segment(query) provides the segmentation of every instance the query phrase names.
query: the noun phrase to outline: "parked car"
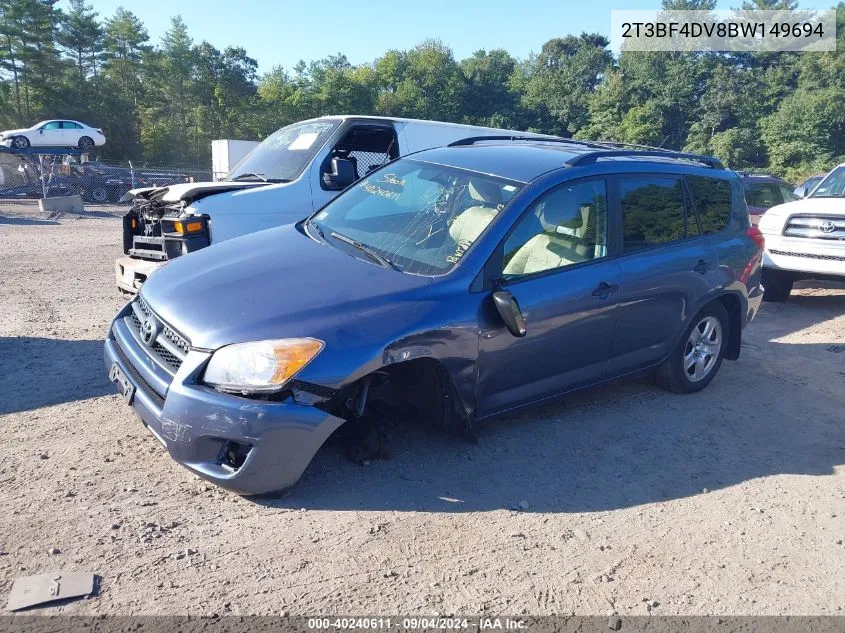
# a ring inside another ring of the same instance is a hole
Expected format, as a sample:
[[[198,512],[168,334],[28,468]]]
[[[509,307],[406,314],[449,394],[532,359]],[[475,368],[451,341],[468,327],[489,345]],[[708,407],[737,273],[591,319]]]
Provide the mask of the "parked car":
[[[712,381],[724,359],[738,358],[743,330],[760,306],[761,236],[750,223],[740,180],[715,159],[663,151],[635,151],[598,143],[568,141],[488,140],[472,139],[402,158],[367,175],[304,221],[229,240],[172,261],[151,276],[113,321],[104,346],[108,375],[150,431],[180,464],[209,481],[244,494],[268,493],[293,486],[322,443],[347,420],[367,418],[390,406],[438,425],[466,429],[491,416],[619,376],[655,369],[661,385],[676,393],[698,392]]]
[[[0,132],[0,143],[17,150],[24,150],[30,147],[48,147],[77,148],[86,151],[105,144],[106,140],[101,129],[92,127],[80,122],[71,120],[47,120],[38,123],[29,128],[16,129]]]
[[[764,300],[779,302],[789,299],[795,281],[806,279],[845,281],[845,162],[831,171],[814,189],[808,197],[771,208],[762,218],[759,226],[766,239],[766,250],[764,254],[763,284],[765,289]]]
[[[0,199],[22,198],[31,199],[39,199],[48,196],[80,195],[85,202],[98,203],[117,202],[134,186],[162,186],[190,182],[190,177],[184,173],[147,170],[137,170],[94,163],[76,163],[44,164],[40,170],[37,161],[30,157],[22,157],[21,166],[18,170],[20,177],[19,184],[0,189]],[[40,182],[43,173],[44,183]]]
[[[793,193],[796,199],[807,197],[813,190],[818,183],[825,177],[825,173],[812,175],[800,185],[793,190]]]
[[[761,216],[771,207],[797,199],[793,192],[794,186],[777,177],[768,175],[740,173],[751,219],[753,225],[757,225]]]
[[[135,198],[134,206],[124,219],[123,248],[125,255],[115,262],[116,284],[122,293],[134,294],[150,273],[167,260],[234,237],[300,220],[329,201],[345,188],[387,162],[416,151],[447,144],[457,139],[480,134],[522,135],[516,131],[409,119],[357,116],[327,116],[290,125],[273,133],[244,158],[230,173],[227,181],[195,183],[177,186],[141,188],[129,193]]]

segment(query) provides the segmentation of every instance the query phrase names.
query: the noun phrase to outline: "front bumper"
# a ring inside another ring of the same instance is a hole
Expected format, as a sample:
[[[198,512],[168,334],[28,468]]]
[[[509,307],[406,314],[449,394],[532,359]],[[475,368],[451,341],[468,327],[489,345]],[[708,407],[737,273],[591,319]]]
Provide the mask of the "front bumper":
[[[275,402],[253,400],[219,392],[198,383],[198,379],[211,353],[190,350],[172,379],[156,365],[154,359],[124,325],[125,307],[113,322],[105,343],[104,357],[107,373],[115,363],[135,389],[131,404],[141,421],[168,451],[173,459],[194,473],[219,486],[246,495],[265,494],[287,489],[294,486],[318,449],[344,421],[312,406],[298,404],[290,400]],[[228,466],[224,456],[230,441],[247,448],[246,458],[239,467]]]
[[[774,236],[766,234],[766,249],[764,253],[763,266],[769,269],[788,271],[796,273],[801,277],[811,278],[816,275],[826,278],[833,277],[845,277],[845,243],[839,241],[792,237]]]
[[[123,293],[133,294],[137,293],[142,284],[145,282],[149,275],[162,266],[164,262],[151,261],[138,259],[128,256],[118,258],[115,262],[115,279],[118,287]]]

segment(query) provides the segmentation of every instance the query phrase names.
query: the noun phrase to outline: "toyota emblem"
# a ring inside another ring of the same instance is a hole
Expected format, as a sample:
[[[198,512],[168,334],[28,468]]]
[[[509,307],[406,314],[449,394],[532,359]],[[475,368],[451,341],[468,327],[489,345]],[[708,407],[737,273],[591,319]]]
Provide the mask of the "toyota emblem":
[[[158,334],[156,323],[150,318],[148,318],[142,323],[140,331],[142,342],[148,346],[152,346]]]
[[[819,230],[824,233],[833,233],[836,229],[836,224],[830,220],[826,220],[818,225]]]

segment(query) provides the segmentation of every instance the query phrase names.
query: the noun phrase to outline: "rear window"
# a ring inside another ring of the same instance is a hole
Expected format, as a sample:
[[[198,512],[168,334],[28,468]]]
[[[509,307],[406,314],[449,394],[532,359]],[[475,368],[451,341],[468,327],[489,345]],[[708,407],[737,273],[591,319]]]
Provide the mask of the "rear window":
[[[731,185],[729,181],[724,179],[687,175],[686,179],[693,196],[699,215],[702,232],[706,234],[719,232],[728,226],[730,219],[732,203],[731,198]]]

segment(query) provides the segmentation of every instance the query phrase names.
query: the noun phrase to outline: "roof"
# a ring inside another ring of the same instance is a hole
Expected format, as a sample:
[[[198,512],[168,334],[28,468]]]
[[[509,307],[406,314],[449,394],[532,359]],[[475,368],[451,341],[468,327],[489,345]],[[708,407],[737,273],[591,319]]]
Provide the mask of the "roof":
[[[431,149],[412,154],[411,158],[497,176],[503,176],[515,181],[526,183],[550,171],[563,168],[595,164],[598,160],[612,162],[636,162],[640,164],[658,163],[703,168],[702,164],[725,173],[721,164],[714,158],[642,147],[633,149],[629,146],[615,146],[604,143],[593,143],[557,138],[550,141],[526,139],[496,140],[468,139],[466,143],[459,141],[449,146]]]
[[[412,159],[421,160],[492,175],[503,176],[515,181],[528,182],[542,174],[565,166],[566,161],[584,152],[584,150],[569,146],[522,142],[512,143],[502,142],[438,148],[426,150],[410,155]]]

